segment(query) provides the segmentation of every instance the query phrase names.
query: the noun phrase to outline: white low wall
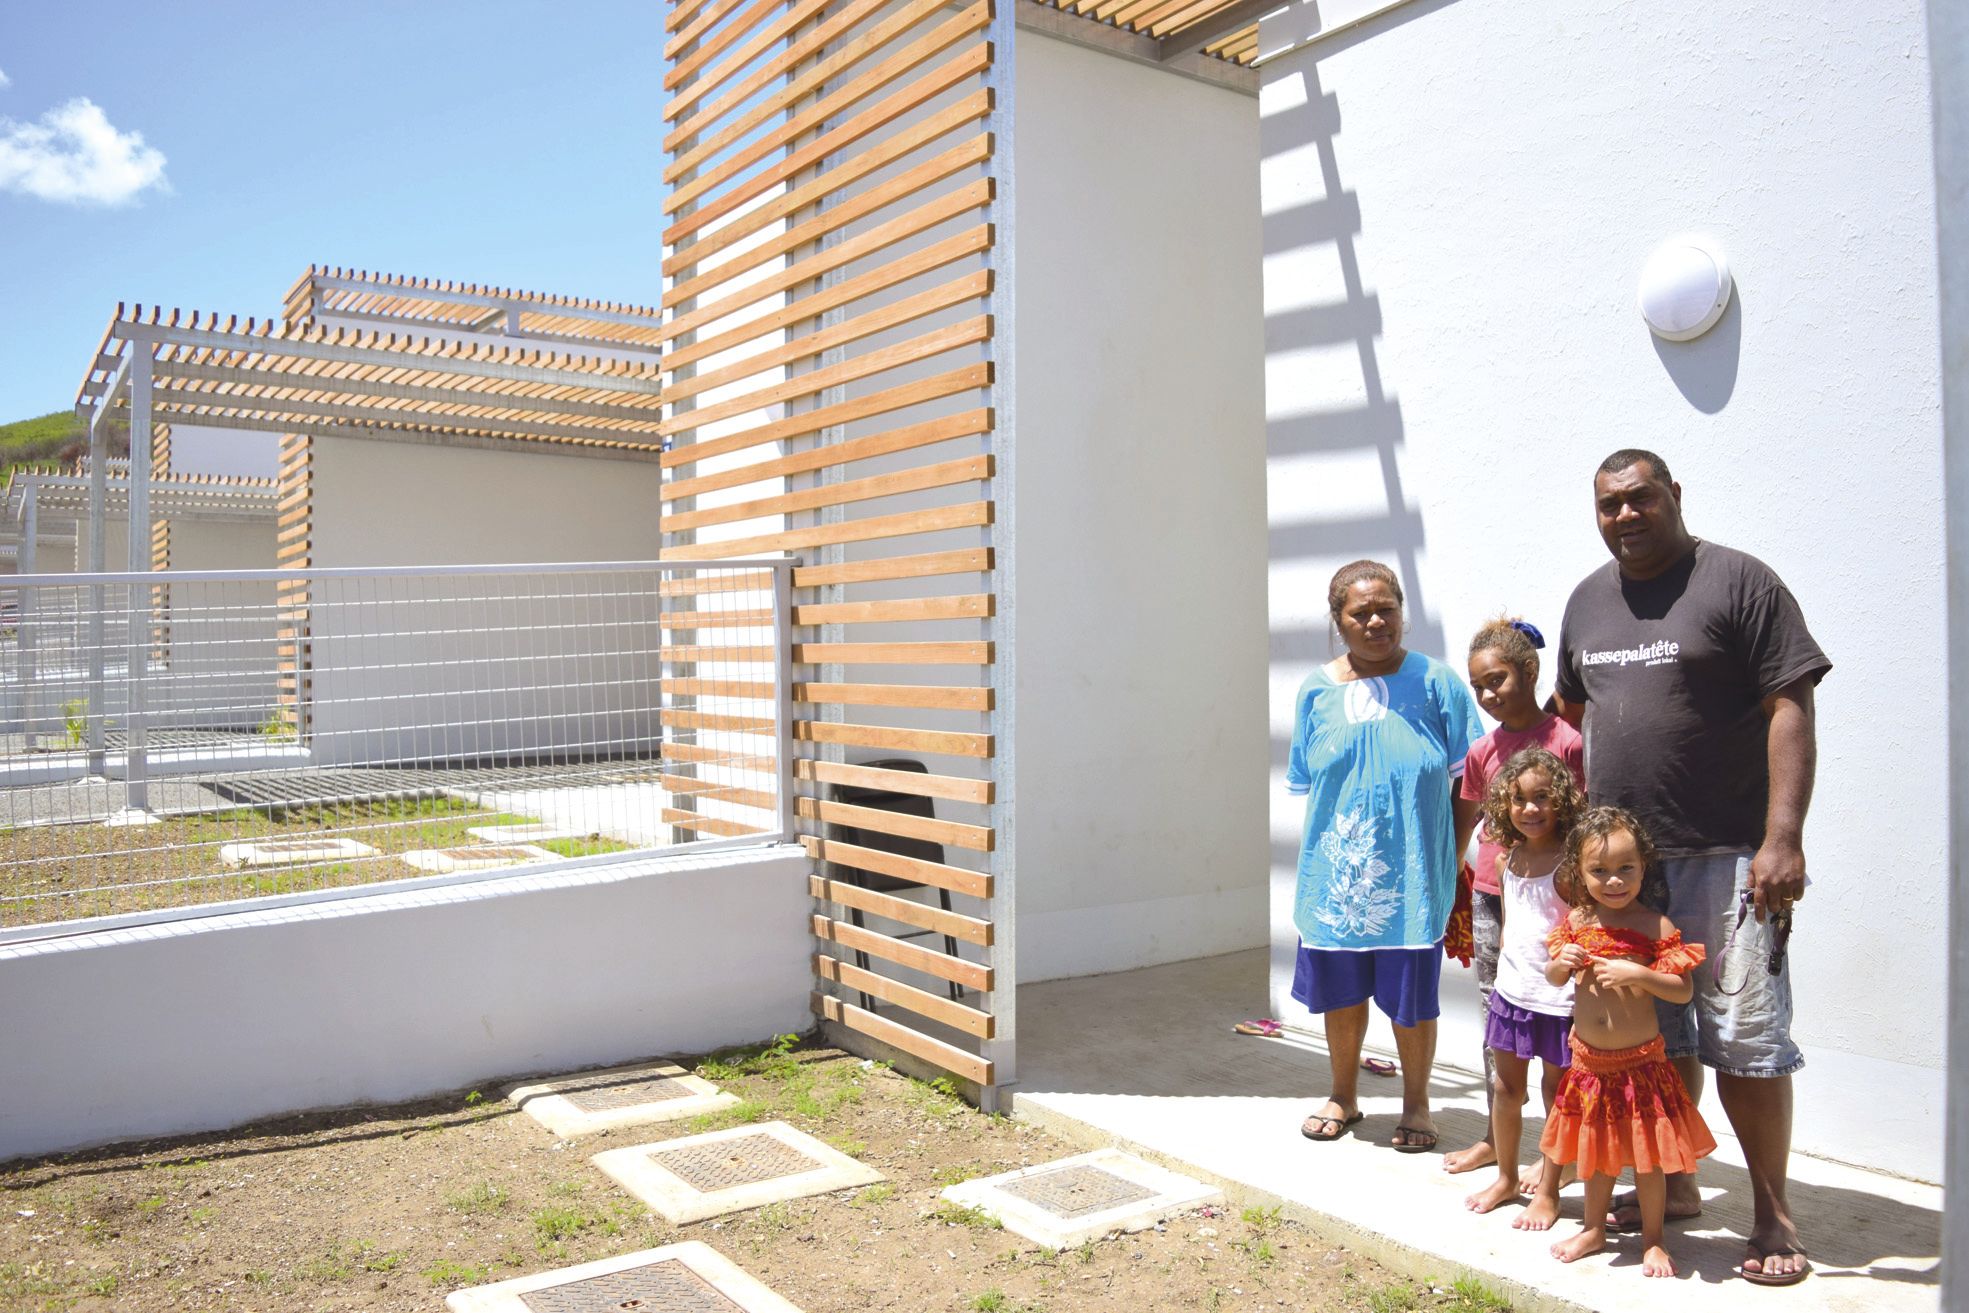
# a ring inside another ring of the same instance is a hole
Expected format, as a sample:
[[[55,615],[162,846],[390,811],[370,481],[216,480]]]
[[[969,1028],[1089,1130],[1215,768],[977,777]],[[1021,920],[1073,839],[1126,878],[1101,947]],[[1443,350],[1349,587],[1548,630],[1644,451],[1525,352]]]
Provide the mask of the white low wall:
[[[773,849],[648,859],[614,866],[269,909],[0,948],[0,1160],[124,1139],[223,1128],[302,1109],[402,1100],[469,1086],[488,1088],[503,1078],[657,1055],[694,1053],[808,1028],[807,858],[797,850]]]

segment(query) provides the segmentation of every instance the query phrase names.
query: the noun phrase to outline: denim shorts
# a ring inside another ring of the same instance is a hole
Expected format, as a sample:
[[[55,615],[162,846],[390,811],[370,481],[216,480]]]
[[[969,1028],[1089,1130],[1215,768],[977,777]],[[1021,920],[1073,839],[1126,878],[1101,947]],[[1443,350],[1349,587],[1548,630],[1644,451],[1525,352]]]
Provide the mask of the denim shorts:
[[[1723,1074],[1744,1077],[1772,1077],[1792,1074],[1804,1065],[1803,1055],[1790,1037],[1793,1009],[1788,960],[1778,976],[1768,973],[1772,925],[1758,921],[1753,908],[1737,928],[1740,893],[1748,887],[1752,852],[1740,851],[1660,859],[1666,887],[1666,914],[1688,943],[1703,943],[1707,959],[1693,971],[1694,995],[1689,1004],[1675,1005],[1657,1000],[1658,1018],[1669,1058],[1697,1055],[1702,1064]]]

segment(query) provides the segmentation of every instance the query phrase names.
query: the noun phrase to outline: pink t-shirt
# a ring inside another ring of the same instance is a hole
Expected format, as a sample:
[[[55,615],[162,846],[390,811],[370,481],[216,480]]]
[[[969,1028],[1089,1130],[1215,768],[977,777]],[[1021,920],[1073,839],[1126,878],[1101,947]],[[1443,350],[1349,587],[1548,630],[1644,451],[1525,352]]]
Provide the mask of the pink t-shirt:
[[[1463,799],[1482,802],[1493,779],[1515,753],[1529,746],[1543,747],[1564,761],[1581,789],[1585,789],[1583,739],[1578,731],[1558,715],[1548,715],[1541,723],[1526,731],[1510,731],[1500,725],[1477,741],[1467,753],[1459,791]],[[1501,892],[1495,865],[1504,848],[1489,839],[1486,826],[1479,822],[1479,853],[1474,870],[1476,890],[1493,894]]]

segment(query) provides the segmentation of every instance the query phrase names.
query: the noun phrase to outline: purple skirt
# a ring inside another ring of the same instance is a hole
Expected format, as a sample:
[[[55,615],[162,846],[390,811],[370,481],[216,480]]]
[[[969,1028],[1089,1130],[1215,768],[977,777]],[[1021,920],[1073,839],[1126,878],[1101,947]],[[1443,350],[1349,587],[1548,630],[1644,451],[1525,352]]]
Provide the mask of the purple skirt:
[[[1494,992],[1490,998],[1485,1027],[1485,1043],[1490,1049],[1512,1054],[1526,1060],[1537,1058],[1552,1066],[1561,1068],[1569,1066],[1571,1057],[1570,1043],[1571,1018],[1540,1013],[1519,1007],[1507,1001],[1501,993]]]

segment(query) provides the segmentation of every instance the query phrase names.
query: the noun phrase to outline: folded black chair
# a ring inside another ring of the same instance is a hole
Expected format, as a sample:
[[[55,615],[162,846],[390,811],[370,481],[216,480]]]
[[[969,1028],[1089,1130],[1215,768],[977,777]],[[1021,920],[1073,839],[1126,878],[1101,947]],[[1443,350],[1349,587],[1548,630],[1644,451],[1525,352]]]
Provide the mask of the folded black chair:
[[[940,843],[853,826],[836,824],[829,827],[830,839],[912,859],[944,863],[944,849]],[[830,787],[832,801],[935,820],[933,800],[925,796],[877,788],[837,784]],[[829,876],[874,892],[887,893],[930,887],[902,878],[835,864]],[[887,759],[856,764],[869,768],[928,774],[925,764],[911,759]],[[954,936],[943,935],[946,955],[958,956],[958,946]],[[944,911],[952,910],[949,891],[938,887],[939,903]],[[866,971],[870,967],[867,952],[855,951],[855,964]],[[860,909],[849,908],[851,923],[859,928],[865,924]],[[953,981],[947,987],[951,999],[960,999],[964,991]],[[917,938],[934,932],[919,929],[895,937]],[[873,1000],[865,993],[861,995],[861,1006],[873,1011]]]

